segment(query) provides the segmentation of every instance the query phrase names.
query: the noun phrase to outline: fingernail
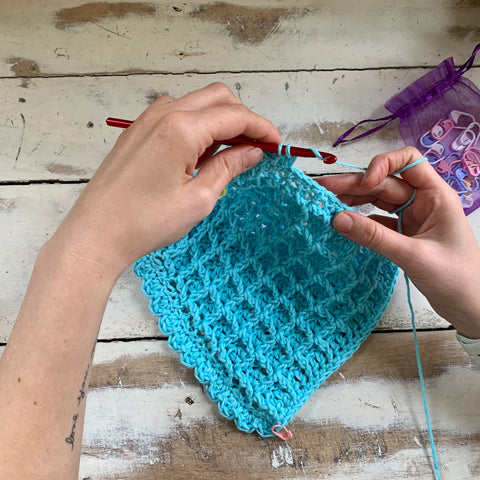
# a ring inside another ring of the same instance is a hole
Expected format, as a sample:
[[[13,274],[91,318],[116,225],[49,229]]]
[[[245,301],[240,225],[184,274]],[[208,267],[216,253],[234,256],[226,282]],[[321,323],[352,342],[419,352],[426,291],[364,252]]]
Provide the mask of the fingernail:
[[[250,168],[256,165],[262,160],[263,156],[263,152],[260,148],[254,147],[252,147],[245,152],[245,166],[246,168]]]
[[[352,217],[348,214],[344,212],[339,212],[335,217],[333,221],[333,225],[334,229],[340,233],[349,233],[352,229],[353,225],[353,221]]]

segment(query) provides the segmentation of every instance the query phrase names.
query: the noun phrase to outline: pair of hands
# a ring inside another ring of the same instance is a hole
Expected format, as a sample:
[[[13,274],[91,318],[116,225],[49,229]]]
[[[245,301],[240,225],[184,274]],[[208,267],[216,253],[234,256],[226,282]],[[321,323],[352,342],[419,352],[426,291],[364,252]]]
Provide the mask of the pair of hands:
[[[85,409],[84,397],[89,380],[95,343],[111,289],[121,272],[138,257],[178,240],[211,211],[223,189],[232,178],[260,161],[263,153],[254,147],[238,146],[217,152],[214,143],[243,134],[263,142],[278,143],[282,139],[272,124],[243,106],[225,85],[215,84],[176,100],[164,95],[148,109],[120,137],[55,234],[40,250],[24,300],[7,345],[0,359],[0,417],[3,423],[0,434],[0,478],[77,478]],[[403,235],[397,234],[395,219],[367,218],[351,212],[342,212],[335,217],[333,226],[346,236],[389,257],[403,269],[427,297],[434,308],[468,338],[480,338],[480,302],[475,283],[480,276],[480,255],[478,246],[456,195],[425,161],[405,172],[402,180],[388,175],[420,157],[417,151],[407,148],[374,158],[366,174],[342,175],[318,180],[348,204],[370,202],[387,211],[403,205],[417,187],[415,201],[403,211]]]
[[[254,147],[236,146],[217,153],[213,143],[242,134],[263,142],[278,143],[282,140],[272,123],[246,108],[224,84],[213,84],[176,100],[163,95],[137,119],[120,137],[52,239],[75,256],[98,263],[115,278],[136,258],[178,240],[211,211],[221,192],[232,178],[258,163],[263,153]],[[347,174],[317,179],[318,183],[337,194],[341,200],[350,205],[372,203],[383,210],[390,211],[410,200],[414,187],[418,190],[414,202],[404,210],[402,226],[404,234],[398,234],[396,219],[375,216],[370,218],[348,211],[338,214],[333,223],[334,228],[347,237],[389,258],[402,268],[439,314],[453,324],[461,334],[471,338],[480,338],[480,297],[476,292],[476,282],[480,280],[480,250],[456,194],[425,161],[404,172],[401,179],[389,175],[422,156],[415,148],[407,147],[397,151],[376,156],[365,174]],[[197,176],[192,176],[200,158],[202,162]]]

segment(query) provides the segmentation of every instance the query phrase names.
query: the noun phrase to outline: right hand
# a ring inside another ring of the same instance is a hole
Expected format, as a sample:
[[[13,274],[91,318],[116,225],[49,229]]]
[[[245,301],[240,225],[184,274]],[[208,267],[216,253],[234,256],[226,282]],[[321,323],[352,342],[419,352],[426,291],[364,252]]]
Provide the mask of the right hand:
[[[398,233],[397,219],[375,215],[368,217],[349,211],[340,212],[333,220],[333,227],[344,236],[385,256],[401,267],[419,290],[423,293],[437,313],[451,323],[461,335],[471,338],[480,338],[480,296],[479,292],[480,276],[480,249],[469,223],[464,214],[460,200],[456,192],[446,184],[426,161],[400,174],[402,178],[393,177],[392,173],[423,157],[414,147],[406,147],[399,150],[374,157],[365,174],[347,174],[318,178],[317,182],[338,195],[339,199],[349,205],[371,203],[384,211],[391,211],[405,204],[417,188],[415,200],[404,210],[402,218],[402,234]]]
[[[215,83],[175,100],[168,96],[162,96],[152,105],[125,131],[121,133],[115,145],[84,190],[52,239],[56,251],[66,250],[84,262],[88,260],[116,278],[128,265],[139,257],[176,241],[182,237],[212,210],[219,196],[231,179],[258,163],[264,154],[260,149],[242,144],[215,153],[218,147],[214,142],[228,139],[242,134],[262,142],[280,143],[281,137],[271,122],[250,110],[240,102],[226,85]],[[200,163],[198,175],[193,174]]]

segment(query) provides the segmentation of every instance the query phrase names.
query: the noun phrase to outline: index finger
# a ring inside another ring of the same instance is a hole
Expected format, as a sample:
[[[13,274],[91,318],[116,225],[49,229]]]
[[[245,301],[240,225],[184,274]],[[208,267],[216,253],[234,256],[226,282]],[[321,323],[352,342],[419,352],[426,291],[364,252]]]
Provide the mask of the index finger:
[[[196,128],[198,132],[202,131],[206,139],[206,143],[205,148],[215,142],[230,139],[240,135],[244,135],[260,142],[273,143],[277,143],[281,142],[281,137],[271,121],[255,113],[242,104],[235,104],[231,105],[226,105],[216,106],[194,113]]]
[[[226,84],[219,82],[214,82],[202,88],[190,92],[174,100],[168,107],[169,111],[177,110],[196,111],[218,105],[229,104],[240,104],[241,102]],[[159,110],[166,112],[165,105],[157,101],[151,106],[155,108],[160,106]]]
[[[371,188],[382,182],[386,177],[419,160],[422,158],[422,154],[414,147],[405,147],[395,151],[381,154],[374,157],[370,163],[362,180],[362,184],[367,187]],[[401,172],[401,176],[414,188],[437,188],[440,186],[447,186],[446,184],[427,161],[422,161],[414,167]]]
[[[194,112],[221,105],[230,105],[241,104],[240,100],[236,97],[232,91],[226,84],[219,82],[215,82],[204,87],[186,94],[180,98],[174,99],[168,95],[162,95],[140,115],[134,123],[138,124],[142,123],[146,125],[154,126],[166,115],[173,112],[188,111]]]

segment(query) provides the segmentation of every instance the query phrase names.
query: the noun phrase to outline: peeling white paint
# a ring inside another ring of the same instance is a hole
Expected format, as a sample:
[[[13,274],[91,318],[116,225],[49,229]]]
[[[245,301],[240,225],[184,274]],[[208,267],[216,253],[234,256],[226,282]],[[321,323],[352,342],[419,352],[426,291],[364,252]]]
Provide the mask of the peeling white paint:
[[[312,478],[322,479],[327,478],[331,480],[368,480],[384,478],[389,480],[400,479],[431,480],[435,478],[430,462],[430,458],[423,449],[407,449],[370,463],[366,462],[359,466],[357,462],[344,462],[339,469],[326,475]],[[449,447],[444,449],[440,448],[437,452],[440,464],[439,468],[443,480],[471,480],[478,477],[472,475],[472,468],[478,460],[480,453],[480,447],[473,453],[471,449],[453,448]]]
[[[214,422],[220,418],[216,404],[208,399],[199,386],[190,386],[186,388],[165,386],[157,389],[125,388],[110,388],[94,389],[90,391],[87,402],[84,439],[84,445],[96,444],[101,439],[111,439],[117,443],[131,440],[135,442],[146,443],[167,435],[180,424],[184,426],[194,425],[200,421]],[[186,396],[197,399],[190,405],[185,402]],[[181,419],[177,413],[179,408],[182,412]]]
[[[294,466],[293,454],[290,446],[286,442],[285,445],[281,445],[272,451],[271,456],[271,465],[273,469],[277,469],[284,466]]]
[[[176,388],[165,387],[156,389],[126,388],[106,388],[92,389],[88,395],[83,440],[83,451],[96,450],[105,451],[104,455],[82,455],[80,474],[80,478],[91,476],[95,478],[99,471],[104,475],[112,475],[126,474],[139,466],[167,462],[169,453],[160,451],[161,444],[178,426],[193,427],[200,421],[214,422],[221,418],[215,403],[208,400],[200,387]],[[120,457],[112,456],[110,452],[118,448],[123,452]],[[196,400],[191,405],[184,402],[187,396]],[[125,451],[125,445],[134,445],[134,451]],[[182,415],[177,415],[180,408]]]
[[[162,341],[151,340],[151,341],[130,342],[127,344],[121,341],[108,343],[99,343],[97,346],[94,357],[94,365],[108,365],[114,360],[122,358],[130,358],[133,360],[153,354],[161,355],[167,357],[179,359],[179,354],[170,348],[166,342]],[[169,372],[165,372],[167,375]]]
[[[95,456],[83,455],[81,472],[86,477],[100,471],[105,475],[124,473],[128,479],[129,469],[150,463],[167,462],[167,453],[159,449],[162,444],[179,426],[193,428],[200,422],[211,422],[214,430],[214,423],[221,418],[216,405],[210,401],[200,386],[165,385],[158,388],[105,388],[93,389],[88,396],[83,450],[98,450],[100,445],[106,453]],[[334,422],[359,430],[370,431],[399,428],[426,429],[420,389],[417,381],[372,380],[336,383],[321,388],[300,411],[298,419],[319,425]],[[446,373],[428,380],[426,384],[434,433],[449,431],[459,434],[480,433],[480,419],[476,408],[480,394],[480,384],[477,370],[466,367],[452,367]],[[415,435],[410,449],[391,455],[378,445],[378,457],[373,464],[365,463],[360,468],[357,462],[344,459],[340,468],[329,472],[329,480],[385,478],[405,478],[432,479],[429,469],[429,447],[424,447]],[[470,447],[453,450],[447,448],[438,450],[439,458],[446,468],[443,480],[459,480],[470,478],[469,472],[480,455],[480,445],[476,456]],[[285,442],[271,451],[270,462],[273,469],[295,465],[295,455],[290,445]],[[134,450],[125,452],[120,458],[110,455],[111,450],[122,448],[126,445],[133,445]],[[302,466],[302,478],[309,479],[309,462]],[[186,396],[195,399],[192,405],[185,403]],[[164,348],[155,344],[147,348]],[[449,476],[448,472],[455,472],[455,476]]]
[[[349,382],[324,385],[308,400],[298,414],[298,418],[310,422],[322,423],[327,421],[340,423],[353,428],[373,428],[384,429],[401,425],[405,428],[424,428],[425,420],[420,385],[418,380],[405,381],[380,379],[366,379],[359,382]],[[425,380],[426,390],[432,425],[434,430],[457,432],[463,434],[471,434],[480,432],[480,417],[478,413],[478,404],[480,397],[480,374],[474,367],[450,367],[444,374]]]

